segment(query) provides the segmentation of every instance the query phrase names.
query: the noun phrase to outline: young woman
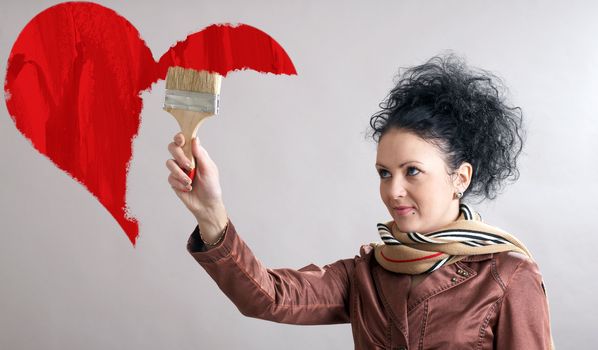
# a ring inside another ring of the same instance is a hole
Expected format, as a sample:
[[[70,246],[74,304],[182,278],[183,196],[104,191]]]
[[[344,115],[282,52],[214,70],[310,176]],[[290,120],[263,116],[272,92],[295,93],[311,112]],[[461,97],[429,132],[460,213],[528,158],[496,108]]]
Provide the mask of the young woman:
[[[512,235],[481,220],[481,216],[463,201],[468,198],[494,199],[506,180],[519,178],[516,164],[523,145],[521,113],[518,108],[509,107],[500,93],[499,79],[486,71],[469,69],[459,57],[448,55],[435,57],[424,64],[407,69],[381,106],[382,110],[371,118],[372,136],[378,143],[375,167],[380,177],[380,195],[392,218],[389,222],[377,224],[382,243],[361,246],[359,257],[340,260],[322,267],[311,264],[301,269],[268,269],[259,262],[241,238],[227,215],[222,199],[217,167],[197,140],[192,141],[198,169],[196,178],[191,181],[182,170],[188,162],[180,147],[187,141],[178,133],[168,148],[174,158],[166,162],[171,172],[168,180],[177,195],[199,222],[188,242],[188,250],[244,315],[283,323],[302,324],[352,323],[355,349],[550,349],[552,345],[548,304],[539,270],[524,244]]]

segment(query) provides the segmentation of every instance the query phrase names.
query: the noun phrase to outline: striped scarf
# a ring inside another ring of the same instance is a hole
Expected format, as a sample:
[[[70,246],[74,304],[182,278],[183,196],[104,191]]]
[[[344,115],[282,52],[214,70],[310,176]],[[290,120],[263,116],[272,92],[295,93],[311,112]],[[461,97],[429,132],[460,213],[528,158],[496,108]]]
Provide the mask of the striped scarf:
[[[521,252],[531,258],[531,254],[521,241],[510,234],[496,227],[483,223],[479,214],[466,204],[462,203],[459,207],[460,214],[457,220],[438,230],[427,234],[422,234],[415,232],[400,232],[393,221],[378,224],[378,230],[383,243],[374,243],[370,244],[375,248],[375,258],[380,265],[390,271],[412,275],[432,272],[443,266],[457,262],[469,255],[476,255],[509,251]]]

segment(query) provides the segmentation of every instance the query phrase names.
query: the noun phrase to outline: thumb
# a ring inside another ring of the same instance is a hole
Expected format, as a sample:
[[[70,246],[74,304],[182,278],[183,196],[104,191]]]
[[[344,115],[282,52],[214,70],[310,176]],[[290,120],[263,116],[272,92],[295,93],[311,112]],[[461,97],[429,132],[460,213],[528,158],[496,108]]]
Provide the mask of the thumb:
[[[207,170],[208,166],[209,155],[208,155],[206,150],[201,146],[199,139],[196,136],[192,141],[192,151],[194,158],[195,156],[197,170],[201,173],[203,173]]]

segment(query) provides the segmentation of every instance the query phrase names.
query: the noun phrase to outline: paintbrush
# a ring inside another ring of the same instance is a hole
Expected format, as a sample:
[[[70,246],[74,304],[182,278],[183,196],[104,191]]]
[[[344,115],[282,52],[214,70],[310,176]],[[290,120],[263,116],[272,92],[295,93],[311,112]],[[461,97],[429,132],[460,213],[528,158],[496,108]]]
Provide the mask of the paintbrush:
[[[205,71],[199,71],[192,69],[187,69],[180,67],[169,67],[167,72],[166,85],[165,100],[163,108],[172,115],[178,122],[185,139],[185,143],[183,146],[183,151],[185,155],[191,162],[190,167],[192,169],[185,172],[193,182],[196,170],[195,161],[192,152],[192,139],[196,137],[197,130],[202,122],[207,118],[218,114],[220,89],[222,76],[217,73]]]

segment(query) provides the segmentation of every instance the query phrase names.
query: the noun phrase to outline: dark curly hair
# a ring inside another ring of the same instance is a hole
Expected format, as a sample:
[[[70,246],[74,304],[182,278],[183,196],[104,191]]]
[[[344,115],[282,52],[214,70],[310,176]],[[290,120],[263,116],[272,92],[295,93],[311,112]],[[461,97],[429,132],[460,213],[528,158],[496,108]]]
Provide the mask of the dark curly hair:
[[[474,167],[470,185],[464,194],[464,198],[469,196],[478,197],[482,200],[495,198],[502,188],[505,181],[510,178],[515,182],[519,177],[517,159],[522,150],[524,139],[521,108],[508,105],[504,96],[506,90],[500,78],[487,71],[468,67],[463,59],[452,53],[435,56],[423,64],[409,68],[399,75],[398,83],[380,105],[381,110],[370,118],[371,137],[378,143],[385,132],[392,128],[402,129],[413,133],[437,146],[444,153],[446,162],[452,174],[463,162],[468,162]]]

